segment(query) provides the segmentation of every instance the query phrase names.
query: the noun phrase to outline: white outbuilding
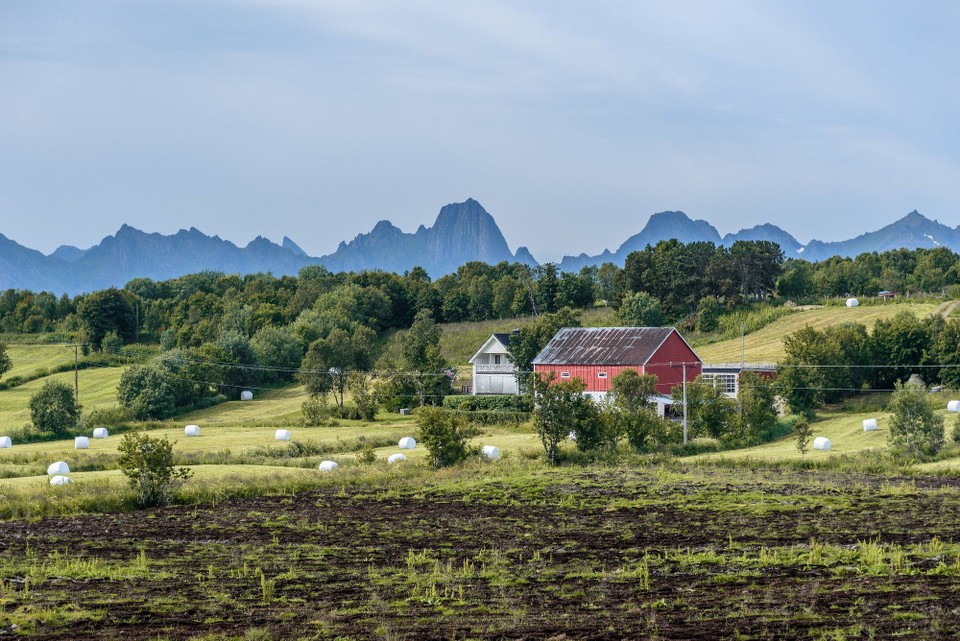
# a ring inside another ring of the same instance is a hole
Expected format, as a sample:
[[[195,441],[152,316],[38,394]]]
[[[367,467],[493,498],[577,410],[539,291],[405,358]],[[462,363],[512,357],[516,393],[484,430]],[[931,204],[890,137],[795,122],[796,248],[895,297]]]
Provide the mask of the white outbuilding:
[[[405,455],[401,453],[396,453],[388,457],[387,462],[389,464],[393,464],[406,461],[407,459]]]
[[[414,449],[416,446],[416,440],[412,437],[407,436],[400,439],[398,445],[400,449]]]

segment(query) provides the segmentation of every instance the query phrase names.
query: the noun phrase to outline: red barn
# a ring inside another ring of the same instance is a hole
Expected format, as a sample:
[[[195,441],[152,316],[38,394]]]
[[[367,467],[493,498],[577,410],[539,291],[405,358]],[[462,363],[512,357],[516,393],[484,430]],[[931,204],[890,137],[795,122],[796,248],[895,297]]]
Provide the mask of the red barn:
[[[603,397],[610,391],[612,378],[623,370],[632,369],[641,374],[653,374],[658,377],[657,392],[669,395],[674,386],[682,383],[685,373],[687,381],[692,381],[701,374],[702,361],[675,328],[639,327],[600,327],[596,328],[562,328],[533,360],[534,372],[539,373],[555,372],[557,380],[582,379],[586,385],[586,392],[595,398]]]

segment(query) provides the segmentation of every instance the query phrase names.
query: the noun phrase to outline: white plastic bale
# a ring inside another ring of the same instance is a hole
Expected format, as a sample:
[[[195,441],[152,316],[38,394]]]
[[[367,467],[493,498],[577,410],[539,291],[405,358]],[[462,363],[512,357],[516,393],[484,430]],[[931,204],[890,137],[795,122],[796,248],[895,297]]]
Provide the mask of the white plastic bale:
[[[849,307],[858,307],[859,303],[858,299],[854,298],[848,298],[846,301],[846,306]]]
[[[253,392],[249,390],[245,390],[241,392],[241,394],[240,401],[249,401],[253,400]]]
[[[11,437],[7,436],[2,436],[4,437],[0,437],[0,448],[12,448],[12,442]]]
[[[947,405],[947,410],[950,412],[960,412],[960,400],[950,400]]]
[[[875,431],[878,429],[877,420],[872,418],[863,420],[862,424],[864,432]]]
[[[318,465],[318,469],[321,471],[328,472],[335,470],[338,466],[338,465],[335,461],[325,460]]]
[[[100,439],[107,438],[109,435],[108,429],[104,427],[94,428],[93,434],[93,438]]]
[[[84,436],[75,437],[75,449],[89,449],[89,438]]]
[[[59,486],[66,485],[72,483],[70,477],[62,475],[53,476],[50,480],[50,486]]]
[[[70,474],[70,469],[67,463],[63,461],[58,461],[49,465],[47,469],[47,474],[50,476]]]
[[[814,449],[817,450],[829,451],[831,448],[832,443],[831,443],[830,439],[821,436],[814,439],[813,446]]]
[[[486,445],[482,447],[482,452],[483,456],[490,460],[496,460],[500,458],[501,454],[499,448],[495,446],[490,445]]]
[[[200,436],[200,427],[197,425],[187,425],[184,429],[185,436],[192,437],[196,437]]]
[[[387,460],[388,464],[393,464],[406,461],[407,459],[405,455],[401,453],[396,453],[390,456],[389,456]]]
[[[398,445],[400,449],[414,449],[416,446],[416,440],[412,437],[408,437],[401,438]]]
[[[275,440],[282,441],[289,441],[291,438],[291,434],[289,430],[285,429],[279,429],[275,431]]]

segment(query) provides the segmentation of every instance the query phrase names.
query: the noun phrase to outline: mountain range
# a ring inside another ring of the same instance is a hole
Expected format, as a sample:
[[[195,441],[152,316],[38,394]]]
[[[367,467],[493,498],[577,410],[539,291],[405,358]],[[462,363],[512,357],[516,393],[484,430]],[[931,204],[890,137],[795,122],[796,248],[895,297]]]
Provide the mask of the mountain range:
[[[512,253],[493,217],[474,198],[442,207],[432,227],[421,226],[413,233],[405,233],[385,219],[377,223],[370,232],[340,244],[335,253],[312,258],[287,236],[278,244],[259,236],[244,247],[192,228],[169,235],[143,232],[127,225],[86,250],[64,244],[49,255],[24,247],[0,233],[0,290],[10,288],[73,294],[122,285],[139,276],[162,280],[206,270],[245,274],[269,271],[277,276],[297,273],[304,265],[321,264],[334,272],[373,269],[402,273],[420,265],[434,278],[450,273],[468,261],[480,261],[493,264],[503,261],[537,265],[536,260],[524,246]],[[722,236],[708,221],[692,219],[680,210],[652,214],[641,231],[625,240],[615,252],[607,250],[596,256],[565,256],[559,263],[561,270],[575,271],[585,266],[612,262],[622,266],[628,253],[673,237],[683,242],[705,241],[728,246],[739,240],[770,240],[779,244],[787,257],[817,261],[837,255],[846,256],[896,249],[943,246],[960,253],[960,227],[952,228],[913,211],[894,223],[848,240],[836,242],[811,241],[804,246],[785,230],[769,223]]]

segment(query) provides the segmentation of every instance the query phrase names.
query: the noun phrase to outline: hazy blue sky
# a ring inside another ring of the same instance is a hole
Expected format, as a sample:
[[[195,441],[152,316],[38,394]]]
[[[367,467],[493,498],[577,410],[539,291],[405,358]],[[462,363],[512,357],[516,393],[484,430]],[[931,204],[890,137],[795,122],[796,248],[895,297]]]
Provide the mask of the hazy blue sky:
[[[243,245],[259,234],[277,241],[288,234],[312,255],[324,254],[386,217],[408,232],[433,221],[441,205],[475,197],[496,217],[511,247],[526,244],[540,261],[616,247],[657,211],[678,208],[727,232],[769,220],[801,239],[837,240],[886,224],[914,209],[954,227],[960,220],[960,2],[799,1],[795,2],[497,2],[398,2],[262,0],[157,2],[0,0],[0,233],[47,253],[63,242],[88,247],[125,224],[166,234],[191,225]]]

